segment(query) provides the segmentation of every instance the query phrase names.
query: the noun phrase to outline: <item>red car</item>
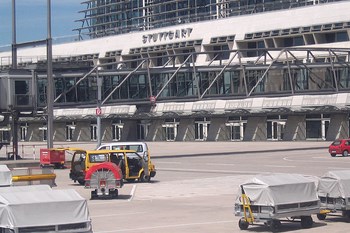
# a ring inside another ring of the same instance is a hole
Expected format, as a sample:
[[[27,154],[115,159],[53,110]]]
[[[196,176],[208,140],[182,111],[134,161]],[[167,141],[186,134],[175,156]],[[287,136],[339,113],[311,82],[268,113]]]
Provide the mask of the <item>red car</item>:
[[[330,153],[332,157],[334,157],[338,154],[341,154],[343,156],[348,156],[350,151],[350,139],[338,139],[340,140],[335,140],[329,147],[329,153]]]

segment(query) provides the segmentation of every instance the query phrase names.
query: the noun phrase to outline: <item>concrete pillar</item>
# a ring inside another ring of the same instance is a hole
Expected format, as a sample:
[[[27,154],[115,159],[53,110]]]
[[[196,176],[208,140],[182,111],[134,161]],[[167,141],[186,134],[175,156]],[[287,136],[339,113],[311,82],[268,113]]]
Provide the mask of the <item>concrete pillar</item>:
[[[330,122],[326,136],[326,140],[330,141],[334,141],[335,139],[342,138],[348,138],[349,136],[349,132],[348,134],[349,129],[349,125],[348,114],[332,114],[330,120]]]
[[[246,128],[244,134],[244,141],[263,141],[267,140],[266,119],[267,119],[266,116],[261,116],[263,117],[249,117],[248,119]]]
[[[305,115],[297,115],[293,116],[288,116],[288,118],[285,126],[283,140],[286,141],[293,141],[306,140],[306,126]]]
[[[55,141],[66,141],[66,126],[65,122],[56,122],[54,123],[55,127],[54,135]]]
[[[137,139],[137,122],[136,120],[132,120],[127,119],[123,120],[123,128],[122,132],[121,141],[136,141]]]
[[[178,132],[176,139],[176,141],[194,141],[195,137],[194,130],[194,119],[188,118],[184,118],[186,119],[180,119],[180,124]]]
[[[221,141],[225,140],[226,136],[226,128],[225,124],[227,120],[226,116],[222,118],[211,118],[211,121],[208,134],[207,141]]]
[[[184,119],[180,119],[180,123],[178,129],[177,135],[175,140],[178,141],[193,141],[194,139],[194,119],[186,118]]]
[[[91,124],[90,121],[77,121],[76,126],[73,137],[77,141],[91,141],[91,135],[90,128]]]
[[[148,134],[146,138],[147,141],[164,141],[165,139],[163,132],[162,125],[164,121],[163,119],[159,119],[161,120],[156,120],[152,121],[151,126],[150,126]]]
[[[112,141],[112,120],[110,119],[102,119],[101,122],[101,127],[102,141],[104,141],[108,142]]]
[[[38,142],[43,141],[42,130],[39,130],[39,128],[43,126],[43,124],[38,122],[33,122],[28,125],[27,138],[28,141],[36,141]]]

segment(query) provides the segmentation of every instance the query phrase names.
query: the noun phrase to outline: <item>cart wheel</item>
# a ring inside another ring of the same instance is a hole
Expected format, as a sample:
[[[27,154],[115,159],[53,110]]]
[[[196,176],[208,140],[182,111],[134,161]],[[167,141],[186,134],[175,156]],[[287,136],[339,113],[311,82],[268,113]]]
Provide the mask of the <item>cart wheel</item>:
[[[97,192],[96,190],[92,191],[91,192],[91,200],[93,200],[97,198],[98,197]]]
[[[342,216],[345,217],[350,218],[350,210],[346,210],[342,211]]]
[[[281,222],[279,220],[275,219],[271,220],[273,221],[268,222],[268,226],[272,232],[274,232],[278,231],[281,226]]]
[[[118,197],[118,190],[116,189],[114,190],[110,190],[111,197],[114,199],[117,199]]]
[[[311,228],[313,224],[313,220],[311,216],[301,216],[301,227],[304,228]]]
[[[249,223],[243,219],[240,219],[238,223],[239,228],[242,230],[247,230],[249,225]]]
[[[317,218],[320,220],[325,220],[326,218],[326,214],[317,214]]]

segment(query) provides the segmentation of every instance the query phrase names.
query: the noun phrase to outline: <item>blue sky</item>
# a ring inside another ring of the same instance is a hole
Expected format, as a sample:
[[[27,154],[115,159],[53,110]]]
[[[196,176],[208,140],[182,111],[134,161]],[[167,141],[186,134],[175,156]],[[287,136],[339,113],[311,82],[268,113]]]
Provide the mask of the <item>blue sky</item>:
[[[16,0],[16,6],[17,10],[16,14],[17,28],[17,42],[23,42],[46,39],[47,35],[47,0]],[[86,8],[86,5],[81,5],[82,0],[51,0],[52,26],[52,37],[63,37],[73,35],[77,35],[77,32],[72,30],[81,26],[81,22],[74,22],[75,20],[83,18],[83,14],[77,12]],[[12,44],[12,20],[11,16],[12,6],[12,0],[0,0],[0,46]]]

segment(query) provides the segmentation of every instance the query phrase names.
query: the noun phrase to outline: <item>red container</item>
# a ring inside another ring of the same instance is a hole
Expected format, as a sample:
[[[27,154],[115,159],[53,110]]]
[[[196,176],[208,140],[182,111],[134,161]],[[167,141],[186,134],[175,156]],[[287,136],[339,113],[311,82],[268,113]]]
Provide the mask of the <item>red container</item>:
[[[64,168],[65,160],[65,152],[64,150],[46,149],[40,149],[40,166],[44,167],[45,166],[54,166],[57,168]]]

